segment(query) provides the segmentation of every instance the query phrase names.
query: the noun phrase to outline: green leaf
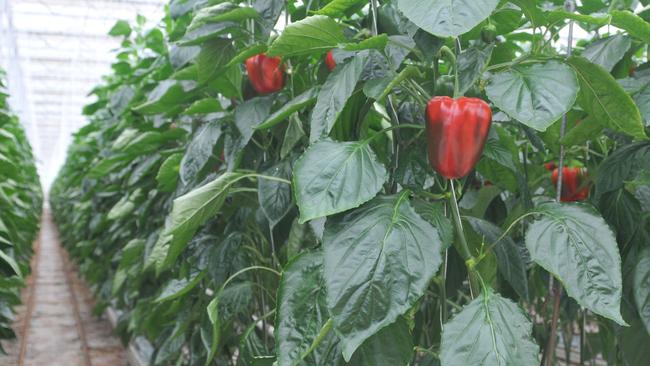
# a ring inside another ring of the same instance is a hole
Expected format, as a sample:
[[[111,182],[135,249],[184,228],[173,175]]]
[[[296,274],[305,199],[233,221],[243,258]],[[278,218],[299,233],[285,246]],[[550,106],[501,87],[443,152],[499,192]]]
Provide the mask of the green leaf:
[[[349,364],[355,366],[378,366],[382,365],[399,366],[405,366],[409,365],[413,354],[413,336],[410,331],[408,322],[401,316],[396,322],[385,327],[369,338],[358,348],[352,356]]]
[[[496,0],[446,0],[442,1],[432,0],[399,0],[397,4],[400,11],[411,21],[424,30],[434,35],[441,37],[456,37],[469,31],[489,16],[495,9],[500,1]]]
[[[474,84],[478,80],[485,68],[489,63],[492,52],[494,48],[493,44],[481,47],[475,46],[464,50],[458,57],[457,64],[459,75],[459,92],[461,95],[466,93]]]
[[[384,166],[379,162],[368,144],[361,142],[335,142],[331,140],[323,140],[310,146],[296,163],[293,178],[293,184],[296,199],[300,212],[300,224],[313,219],[341,212],[357,207],[373,198],[381,189],[387,178],[387,172]]]
[[[192,290],[200,281],[204,276],[206,272],[202,272],[193,274],[190,278],[174,279],[170,280],[162,289],[158,297],[153,302],[159,303],[172,300],[180,297]]]
[[[296,145],[298,145],[302,139],[306,134],[302,126],[302,122],[297,115],[293,114],[289,119],[289,123],[285,133],[280,152],[280,157],[283,159],[289,155],[290,155]]]
[[[241,136],[240,147],[245,147],[253,136],[256,127],[257,127],[266,120],[270,113],[274,98],[271,95],[266,97],[259,97],[253,98],[239,105],[235,111],[235,124]]]
[[[158,184],[157,189],[163,192],[171,192],[176,188],[179,175],[181,160],[182,162],[183,154],[181,153],[176,153],[171,155],[162,163],[156,176],[156,180]]]
[[[206,41],[217,38],[228,38],[228,34],[241,33],[241,28],[237,23],[231,22],[220,22],[218,23],[210,23],[200,26],[196,29],[186,32],[178,44],[181,46],[189,46],[200,45]]]
[[[215,98],[207,98],[201,99],[195,102],[182,113],[188,115],[208,114],[223,111],[223,109],[219,101]]]
[[[395,76],[390,75],[386,77],[378,79],[371,79],[364,84],[363,91],[365,95],[378,101],[382,101],[385,97],[389,95],[392,90],[403,81],[410,78],[421,75],[417,67],[410,65],[404,68],[400,73]]]
[[[631,324],[627,327],[620,327],[617,333],[618,343],[624,361],[623,365],[628,366],[633,366],[644,365],[650,357],[650,348],[646,346],[650,343],[650,334],[647,330],[642,321],[633,310],[631,305],[624,306],[625,319]]]
[[[627,31],[629,35],[639,39],[645,43],[650,43],[650,24],[640,17],[629,11],[620,11],[616,10],[611,12],[612,19],[611,20],[611,24]]]
[[[518,121],[538,131],[544,131],[570,109],[575,102],[578,91],[578,85],[575,74],[571,68],[564,64],[556,61],[530,65],[518,65],[499,73],[493,75],[486,89],[489,99],[499,108]]]
[[[302,357],[319,335],[329,319],[329,314],[326,303],[326,290],[323,278],[323,253],[319,251],[302,253],[289,263],[283,272],[278,291],[278,301],[275,334],[278,343],[276,351],[279,366],[291,366],[300,364],[313,365],[338,365],[343,363],[339,348],[339,340],[333,332],[328,331],[317,348],[310,352],[308,356],[301,362]]]
[[[240,22],[247,19],[257,18],[259,15],[256,10],[250,7],[236,5],[229,2],[225,2],[215,5],[202,8],[197,11],[188,27],[188,31],[192,31],[197,29],[204,25],[211,23],[228,22]]]
[[[324,258],[324,277],[327,288],[327,303],[343,348],[343,356],[348,361],[357,348],[366,340],[410,310],[423,294],[441,262],[441,241],[436,230],[413,210],[408,201],[408,191],[396,196],[378,197],[365,205],[348,213],[328,218],[323,238]]]
[[[258,200],[263,212],[269,221],[270,226],[273,227],[290,211],[293,206],[290,184],[283,182],[258,177]],[[291,162],[287,160],[278,163],[261,174],[265,175],[280,178],[287,180],[291,180],[292,169]]]
[[[586,47],[582,54],[582,56],[593,63],[601,66],[610,73],[614,67],[625,55],[630,48],[632,43],[631,39],[621,34],[618,34],[613,36],[598,40]]]
[[[132,30],[131,27],[127,21],[125,20],[118,20],[110,30],[108,34],[111,36],[116,36],[114,37],[121,36],[127,37],[131,34]]]
[[[539,348],[532,337],[532,324],[524,312],[518,305],[507,299],[502,297],[488,288],[478,297],[468,304],[453,318],[444,326],[440,350],[440,360],[442,366],[468,365],[535,365],[539,364],[538,356]]]
[[[323,7],[314,13],[321,15],[325,15],[333,17],[341,17],[345,15],[347,10],[361,4],[365,4],[368,2],[364,0],[333,0],[327,4]]]
[[[208,87],[218,93],[227,98],[243,99],[241,90],[242,88],[242,81],[243,77],[240,65],[236,65],[227,68],[220,73],[216,78],[209,82]]]
[[[132,213],[136,206],[135,202],[140,198],[142,194],[141,189],[138,189],[129,195],[125,195],[118,201],[115,204],[107,214],[107,220],[115,220],[123,218]]]
[[[193,93],[192,92],[196,85],[196,82],[188,81],[164,80],[156,88],[149,93],[148,100],[144,103],[133,108],[135,112],[147,115],[150,115],[164,113],[170,111],[178,105],[185,102],[193,97]]]
[[[596,200],[605,193],[618,190],[623,187],[625,182],[630,181],[636,178],[638,173],[644,170],[650,171],[650,142],[646,141],[627,145],[615,151],[604,160],[600,165],[596,179]]]
[[[561,139],[561,143],[567,146],[581,145],[591,139],[594,139],[601,135],[604,128],[599,122],[590,116],[582,120],[566,133],[566,135]]]
[[[596,16],[586,15],[578,13],[573,13],[567,12],[563,10],[554,10],[545,13],[547,19],[549,24],[557,23],[562,20],[568,19],[572,19],[578,22],[600,26],[608,25],[612,17],[608,15]]]
[[[347,40],[343,34],[343,28],[334,19],[321,15],[315,15],[288,25],[280,35],[271,45],[267,53],[270,56],[281,56],[286,57],[310,54],[316,52],[323,52],[336,47],[341,43],[346,43]]]
[[[1,250],[0,251],[0,259],[2,259],[12,270],[17,276],[22,277],[22,273],[18,264],[15,259],[10,256],[6,254]]]
[[[292,114],[299,111],[304,108],[309,106],[316,102],[319,90],[317,86],[304,92],[285,104],[279,109],[273,113],[262,123],[254,128],[257,130],[261,130],[270,128],[285,120]]]
[[[544,13],[538,8],[536,4],[536,0],[510,0],[510,2],[516,5],[521,9],[525,16],[525,18],[532,22],[533,26],[540,26],[546,24],[546,17]]]
[[[439,202],[431,202],[420,200],[416,200],[414,203],[414,207],[417,213],[434,226],[434,227],[438,232],[440,236],[442,244],[442,249],[445,250],[452,246],[454,238],[454,227],[451,221],[444,213],[444,206]]]
[[[203,124],[198,129],[189,143],[180,165],[180,177],[183,183],[187,183],[193,180],[197,175],[205,166],[214,153],[214,148],[218,141],[222,133],[221,120],[213,120]]]
[[[503,233],[502,229],[488,221],[472,217],[465,217],[465,219],[478,234],[483,235],[487,244],[494,245],[494,251],[496,255],[498,263],[498,271],[503,277],[523,299],[528,299],[529,295],[528,288],[528,280],[525,261],[522,255],[522,248],[515,243],[509,236],[502,237]]]
[[[366,53],[361,53],[356,56],[351,58],[342,65],[338,65],[328,77],[319,92],[316,104],[312,112],[311,123],[310,142],[314,142],[329,134],[347,101],[352,95],[359,80],[368,58]]]
[[[631,95],[645,121],[646,126],[650,125],[650,79],[646,78],[627,78],[623,79],[619,79],[618,81],[625,91]]]
[[[201,45],[201,50],[196,59],[197,70],[198,74],[198,82],[202,84],[207,83],[223,73],[226,68],[225,66],[231,59],[234,55],[235,51],[231,40],[223,39],[213,39]]]
[[[591,207],[583,204],[544,203],[534,210],[540,216],[528,228],[525,240],[532,259],[559,279],[565,287],[567,294],[573,298],[581,305],[595,313],[613,320],[622,325],[626,325],[620,313],[622,287],[621,272],[621,261],[615,237],[605,220]]]
[[[650,247],[645,247],[639,254],[639,258],[634,270],[634,299],[641,319],[649,335],[650,335]]]
[[[247,59],[258,54],[265,53],[267,49],[267,45],[263,44],[255,44],[245,49],[239,53],[228,62],[225,66],[226,68],[244,63]]]
[[[343,49],[347,51],[359,51],[371,49],[383,50],[387,46],[389,39],[388,35],[384,34],[379,34],[381,35],[374,36],[357,43],[348,43],[344,45]]]
[[[163,263],[157,262],[157,273],[169,266],[178,256],[185,247],[198,228],[219,212],[232,185],[243,177],[238,173],[228,172],[223,174],[216,179],[175,199],[164,231],[159,240],[162,247],[158,259],[165,258]]]
[[[645,138],[644,125],[637,107],[632,99],[606,70],[599,66],[594,64],[583,58],[577,57],[571,57],[568,62],[576,71],[580,85],[580,92],[578,98],[579,105],[600,123],[609,128],[637,138]]]

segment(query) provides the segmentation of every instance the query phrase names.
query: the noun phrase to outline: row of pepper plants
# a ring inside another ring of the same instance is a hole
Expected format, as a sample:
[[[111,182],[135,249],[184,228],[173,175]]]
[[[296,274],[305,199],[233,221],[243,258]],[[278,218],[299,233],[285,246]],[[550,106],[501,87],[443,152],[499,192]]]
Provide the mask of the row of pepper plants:
[[[581,361],[605,360],[608,364],[641,365],[650,357],[650,142],[646,134],[650,121],[649,0],[584,0],[579,2],[519,0],[279,1],[173,0],[160,27],[149,29],[141,16],[134,26],[120,20],[109,33],[123,39],[110,75],[93,92],[98,101],[83,109],[90,123],[77,132],[66,163],[52,188],[51,201],[66,246],[103,302],[98,311],[110,305],[120,312],[118,330],[125,340],[142,337],[153,345],[152,365],[517,365],[554,364],[558,342],[568,351],[578,339]]]
[[[0,69],[0,340],[16,338],[12,327],[14,320],[13,308],[21,302],[20,293],[25,284],[25,280],[30,271],[30,259],[33,254],[33,243],[38,232],[43,198],[34,158],[25,133],[17,118],[10,110],[7,102],[9,95],[4,80],[4,71]],[[0,355],[6,354],[0,342]]]

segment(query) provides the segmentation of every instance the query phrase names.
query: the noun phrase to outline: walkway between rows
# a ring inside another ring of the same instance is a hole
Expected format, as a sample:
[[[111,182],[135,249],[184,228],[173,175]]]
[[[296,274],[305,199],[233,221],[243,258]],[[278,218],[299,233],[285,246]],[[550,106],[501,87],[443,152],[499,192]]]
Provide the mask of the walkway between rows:
[[[92,312],[94,305],[93,296],[87,287],[79,278],[74,267],[60,243],[57,230],[52,220],[50,211],[46,207],[42,218],[40,235],[35,247],[35,253],[32,263],[32,273],[22,294],[23,304],[18,308],[14,329],[19,338],[10,342],[3,341],[3,346],[10,356],[0,356],[0,366],[122,366],[127,365],[125,352],[119,340],[112,333],[110,325],[106,319],[97,318]]]

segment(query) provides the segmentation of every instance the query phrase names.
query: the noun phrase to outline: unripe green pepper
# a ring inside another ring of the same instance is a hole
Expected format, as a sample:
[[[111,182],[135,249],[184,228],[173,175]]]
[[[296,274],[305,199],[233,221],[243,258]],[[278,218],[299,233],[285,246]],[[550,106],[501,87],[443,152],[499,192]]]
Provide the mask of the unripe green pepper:
[[[490,23],[485,26],[481,31],[481,37],[483,41],[487,43],[491,43],[495,41],[497,36],[497,30],[496,26]]]

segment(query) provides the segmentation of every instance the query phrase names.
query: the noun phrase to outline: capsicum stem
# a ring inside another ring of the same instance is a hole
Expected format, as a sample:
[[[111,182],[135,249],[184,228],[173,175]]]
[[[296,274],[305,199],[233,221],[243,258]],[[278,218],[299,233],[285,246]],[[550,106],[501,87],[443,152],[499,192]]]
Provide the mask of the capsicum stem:
[[[454,181],[454,179],[450,179],[450,188],[452,193],[450,199],[450,204],[457,234],[458,235],[460,248],[459,249],[460,254],[467,266],[470,277],[470,293],[473,300],[474,294],[472,287],[471,275],[475,270],[474,266],[475,260],[470,251],[464,232],[461,218],[457,201],[456,191]]]

